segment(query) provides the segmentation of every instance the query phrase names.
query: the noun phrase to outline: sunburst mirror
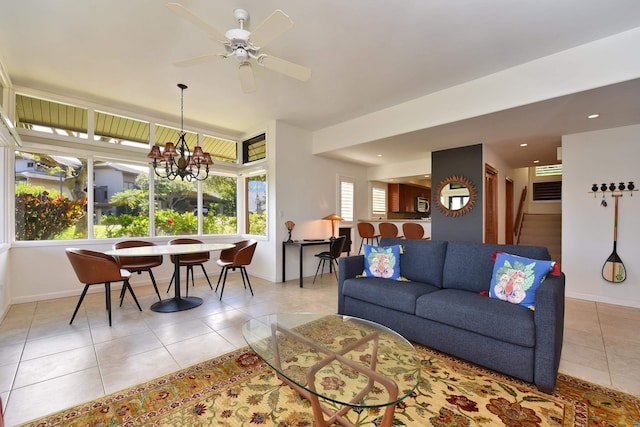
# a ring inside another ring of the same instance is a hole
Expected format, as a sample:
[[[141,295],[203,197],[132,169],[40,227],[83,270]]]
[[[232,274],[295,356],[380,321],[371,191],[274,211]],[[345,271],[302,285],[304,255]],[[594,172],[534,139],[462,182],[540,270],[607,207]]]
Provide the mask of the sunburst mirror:
[[[450,176],[440,181],[437,188],[435,200],[438,208],[444,215],[454,217],[464,215],[472,209],[476,201],[477,195],[476,187],[468,178],[461,176]]]

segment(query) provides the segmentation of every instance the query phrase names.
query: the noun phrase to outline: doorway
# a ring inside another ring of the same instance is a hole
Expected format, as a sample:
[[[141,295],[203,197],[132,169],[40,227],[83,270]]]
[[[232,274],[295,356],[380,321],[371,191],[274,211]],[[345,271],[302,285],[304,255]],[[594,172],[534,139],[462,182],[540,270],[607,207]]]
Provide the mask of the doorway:
[[[514,238],[514,199],[513,201],[514,193],[514,185],[513,180],[507,177],[505,180],[505,244],[513,244]]]
[[[485,219],[484,242],[498,244],[498,227],[497,196],[497,170],[489,164],[485,164]]]

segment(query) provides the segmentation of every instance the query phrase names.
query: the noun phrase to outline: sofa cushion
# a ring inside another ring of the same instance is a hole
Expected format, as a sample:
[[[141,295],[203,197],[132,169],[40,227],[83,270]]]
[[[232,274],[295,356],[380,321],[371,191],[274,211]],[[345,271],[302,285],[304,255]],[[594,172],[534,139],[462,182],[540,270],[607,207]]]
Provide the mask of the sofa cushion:
[[[501,252],[496,254],[496,258],[491,282],[489,296],[492,298],[520,305],[531,309],[535,309],[535,293],[537,289],[547,276],[553,269],[556,263],[554,261],[542,260],[537,260],[513,255]]]
[[[436,291],[440,288],[419,282],[393,281],[385,279],[375,278],[359,277],[345,280],[343,286],[343,294],[348,297],[364,301],[381,306],[411,314],[415,314],[416,301],[419,296],[425,294]]]
[[[379,240],[381,246],[401,245],[403,249],[401,256],[402,276],[411,281],[415,281],[433,285],[442,288],[443,270],[447,245],[447,241],[421,240],[411,240],[392,238],[383,238]]]
[[[510,343],[527,347],[534,347],[536,338],[535,333],[534,312],[524,307],[514,304],[509,304],[471,292],[453,289],[443,289],[419,297],[416,303],[416,315],[428,319]]]
[[[489,290],[494,266],[493,256],[494,252],[505,252],[520,256],[542,260],[550,260],[550,256],[548,251],[545,247],[513,245],[485,244],[477,242],[448,241],[443,273],[443,288],[467,290],[478,293]]]
[[[370,277],[374,277],[395,280],[400,279],[401,264],[400,263],[401,245],[385,246],[373,246],[364,244],[364,265],[363,276]]]

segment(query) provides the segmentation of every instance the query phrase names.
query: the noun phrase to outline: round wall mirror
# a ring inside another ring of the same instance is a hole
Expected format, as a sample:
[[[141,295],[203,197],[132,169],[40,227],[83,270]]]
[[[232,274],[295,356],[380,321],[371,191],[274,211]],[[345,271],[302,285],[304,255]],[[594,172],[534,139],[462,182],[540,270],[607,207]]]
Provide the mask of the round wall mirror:
[[[436,191],[435,200],[438,208],[444,215],[453,217],[462,215],[470,211],[473,207],[475,203],[477,195],[476,188],[470,180],[462,176],[452,176],[442,180],[439,184]]]

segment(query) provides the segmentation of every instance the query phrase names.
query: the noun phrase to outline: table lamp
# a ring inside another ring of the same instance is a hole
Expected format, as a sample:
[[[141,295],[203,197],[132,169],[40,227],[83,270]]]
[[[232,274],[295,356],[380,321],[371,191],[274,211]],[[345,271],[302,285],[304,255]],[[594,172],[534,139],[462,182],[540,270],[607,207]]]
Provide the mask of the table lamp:
[[[291,239],[291,235],[292,231],[295,226],[295,222],[289,220],[285,222],[285,225],[288,231],[288,240],[285,242],[290,243],[294,241]]]
[[[332,232],[331,240],[335,240],[335,221],[341,221],[344,219],[338,215],[334,213],[321,218],[324,220],[331,220]]]

